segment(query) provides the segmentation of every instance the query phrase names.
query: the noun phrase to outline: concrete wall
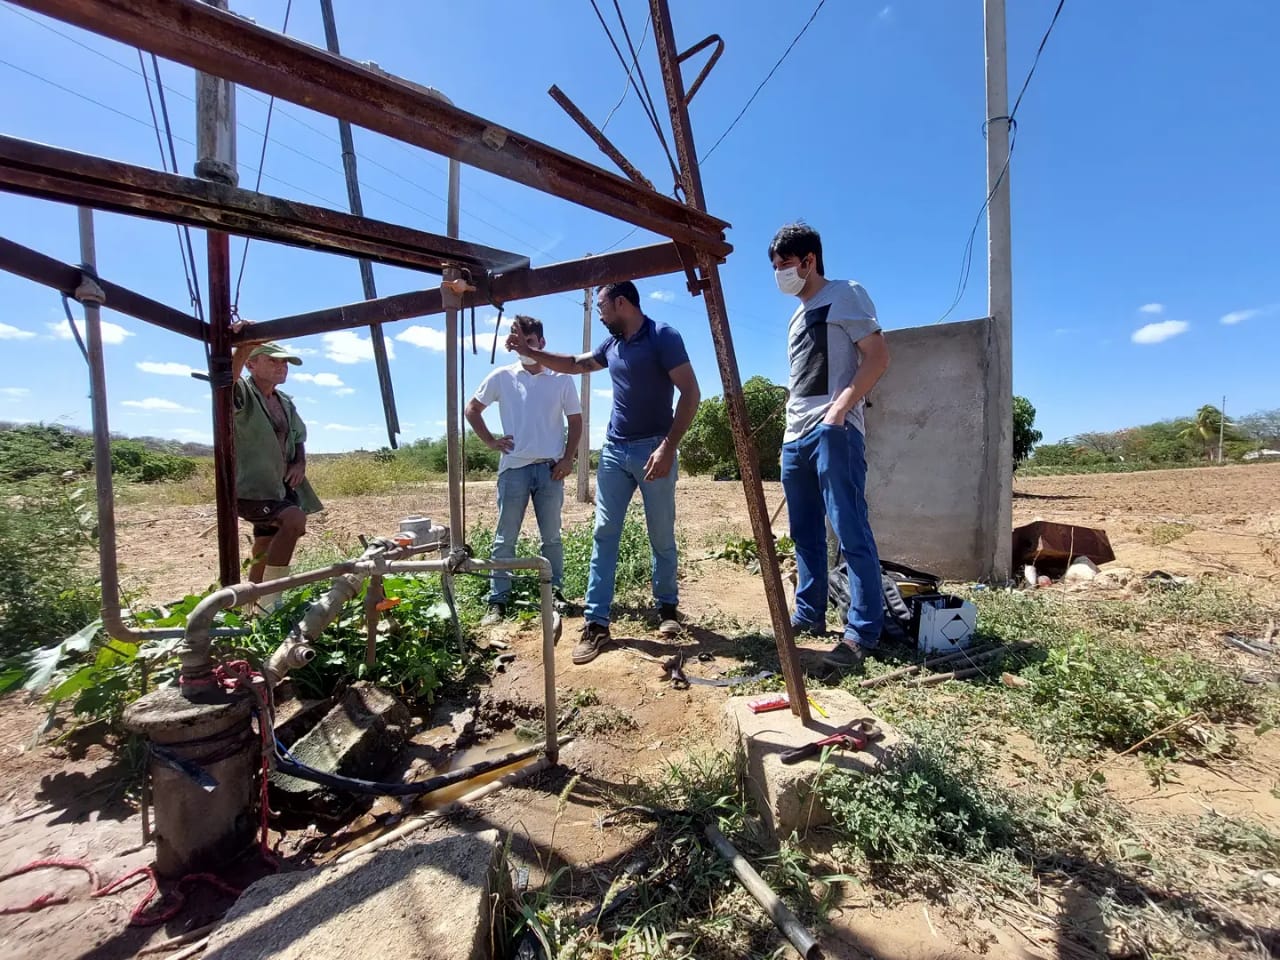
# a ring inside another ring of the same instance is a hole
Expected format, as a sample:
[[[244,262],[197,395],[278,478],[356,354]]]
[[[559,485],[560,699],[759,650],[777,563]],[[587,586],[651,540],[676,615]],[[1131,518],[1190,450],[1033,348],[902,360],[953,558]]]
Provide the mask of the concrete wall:
[[[983,319],[892,331],[886,333],[892,366],[874,392],[867,413],[868,499],[872,523],[881,556],[953,579],[975,580],[987,576],[998,535],[1008,539],[1010,531],[993,529],[996,521],[986,518],[983,493],[996,465],[987,462],[986,392],[991,321]]]

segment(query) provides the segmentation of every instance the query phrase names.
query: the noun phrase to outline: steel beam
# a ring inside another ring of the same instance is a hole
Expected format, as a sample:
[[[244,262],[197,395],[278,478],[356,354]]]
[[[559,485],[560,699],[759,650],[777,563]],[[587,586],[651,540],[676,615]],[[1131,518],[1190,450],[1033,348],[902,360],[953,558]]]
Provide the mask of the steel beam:
[[[19,0],[21,6],[277,97],[328,114],[632,223],[719,257],[729,254],[723,221],[495,123],[438,101],[411,83],[189,0]]]
[[[753,534],[759,552],[760,570],[792,712],[807,724],[811,719],[803,675],[795,643],[760,473],[758,453],[754,445],[717,262],[699,251],[697,257],[702,289],[724,392],[724,399],[733,438]],[[688,109],[689,97],[686,93],[667,0],[650,0],[654,39],[662,71],[684,190],[689,203],[701,209],[706,206]],[[705,69],[696,83],[705,79]]]
[[[534,268],[511,271],[490,279],[489,291],[463,295],[463,306],[484,306],[564,292],[573,292],[611,282],[677,273],[683,270],[682,262],[674,244],[668,243],[637,248]],[[443,313],[445,309],[439,287],[365,301],[256,323],[252,329],[252,337],[280,340]]]
[[[528,259],[520,255],[367,218],[244,190],[224,184],[189,178],[0,135],[0,189],[33,196],[262,239],[439,273],[449,263],[476,270],[505,269],[528,264]]]
[[[98,277],[97,281],[107,297],[102,307],[138,319],[203,342],[206,336],[206,325],[194,317]],[[0,237],[0,269],[55,289],[69,297],[73,296],[81,281],[82,271],[80,267],[67,264],[9,240]]]

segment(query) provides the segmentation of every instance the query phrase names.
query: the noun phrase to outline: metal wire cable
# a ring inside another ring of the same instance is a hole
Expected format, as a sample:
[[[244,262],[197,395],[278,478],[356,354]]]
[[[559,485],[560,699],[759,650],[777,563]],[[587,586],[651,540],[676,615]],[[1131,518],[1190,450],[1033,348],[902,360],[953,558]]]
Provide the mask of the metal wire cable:
[[[635,68],[634,73],[629,69],[627,61],[603,15],[596,0],[589,0],[606,35],[629,79],[644,112],[655,132],[663,149],[674,177],[676,189],[680,188],[680,174],[667,142],[651,98],[646,99],[648,88],[644,80],[643,71],[639,65],[637,52],[631,47]],[[622,28],[626,34],[625,21]]]
[[[631,73],[638,61],[638,56],[633,62],[632,69],[628,69],[627,78],[621,96],[609,112],[600,128],[602,133],[606,130],[609,123],[617,111],[623,104],[630,89],[631,79]],[[643,50],[652,21],[651,13],[645,23],[637,52]]]
[[[820,0],[806,22],[797,35],[793,39],[781,56],[758,85],[734,119],[706,153],[698,161],[699,166],[705,162],[724,140],[738,123],[759,94],[807,31],[824,5],[827,0]]]
[[[1065,0],[1059,0],[1049,24],[1042,37],[1025,79],[1008,116],[987,118],[982,127],[984,139],[989,124],[994,121],[1006,120],[1010,137],[1009,147],[1002,168],[979,210],[962,254],[961,275],[957,285],[957,292],[952,302],[936,323],[944,322],[958,306],[966,290],[971,267],[976,233],[984,214],[1007,174],[1016,142],[1016,114],[1051,34],[1065,5]]]
[[[269,99],[262,140],[257,176],[254,189],[254,193],[260,193],[266,154],[276,98],[272,95]],[[242,249],[242,255],[230,311],[232,317],[239,318],[238,306],[242,283],[247,263],[247,257],[251,238],[245,237]],[[283,23],[280,33],[286,35],[293,0],[287,0]]]

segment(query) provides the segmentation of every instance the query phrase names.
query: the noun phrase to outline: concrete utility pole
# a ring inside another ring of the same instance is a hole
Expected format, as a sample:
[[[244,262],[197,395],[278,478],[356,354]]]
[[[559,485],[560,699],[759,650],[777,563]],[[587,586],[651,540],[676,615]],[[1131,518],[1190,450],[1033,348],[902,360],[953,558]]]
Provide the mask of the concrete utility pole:
[[[230,334],[231,318],[231,263],[228,234],[210,229],[206,234],[209,297],[208,318],[210,329],[209,372],[211,386],[219,560],[219,581],[223,587],[240,582],[232,370]],[[196,72],[197,156],[194,172],[197,177],[234,186],[238,183],[235,134],[235,84],[210,74]],[[226,12],[228,0],[204,0],[210,6]]]
[[[986,75],[988,227],[988,312],[991,319],[985,416],[987,455],[985,459],[982,513],[982,528],[987,534],[984,550],[988,579],[998,582],[1009,579],[1011,564],[1013,432],[1012,427],[1012,300],[1009,136],[1005,8],[1004,0],[984,0]]]
[[[590,404],[591,400],[590,373],[581,376],[580,391],[580,403],[582,410],[582,433],[579,445],[577,477],[577,501],[584,503],[591,503],[589,494],[590,454]],[[591,348],[591,312],[592,308],[591,287],[585,287],[584,294],[583,353],[589,352]]]
[[[383,404],[389,443],[392,448],[398,447],[397,438],[400,428],[391,380],[384,334],[381,324],[374,324],[369,327],[371,341]],[[356,216],[364,216],[351,124],[339,118],[338,122],[344,170],[350,210]],[[327,49],[336,55],[341,55],[332,0],[320,0]],[[358,262],[365,300],[377,299],[377,293],[371,261],[362,258]]]
[[[1225,414],[1226,396],[1224,395],[1220,412],[1220,417],[1217,460],[1220,465],[1223,461],[1224,434],[1225,424]]]

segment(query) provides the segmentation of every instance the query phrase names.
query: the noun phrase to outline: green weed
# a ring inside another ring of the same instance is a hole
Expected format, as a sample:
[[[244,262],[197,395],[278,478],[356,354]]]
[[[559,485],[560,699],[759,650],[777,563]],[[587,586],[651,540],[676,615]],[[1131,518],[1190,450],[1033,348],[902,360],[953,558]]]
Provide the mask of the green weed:
[[[1154,546],[1163,546],[1178,541],[1193,532],[1194,528],[1191,524],[1181,523],[1160,523],[1153,526],[1147,533],[1147,542]]]

